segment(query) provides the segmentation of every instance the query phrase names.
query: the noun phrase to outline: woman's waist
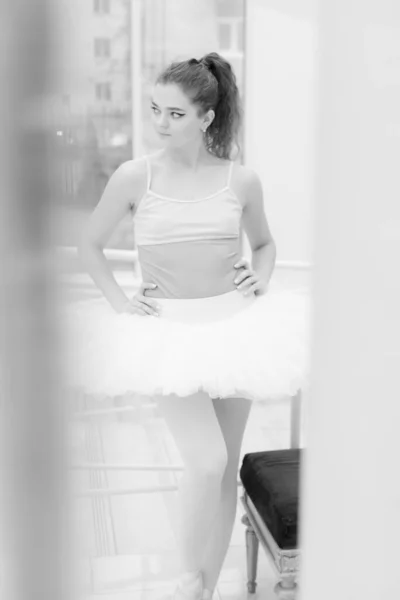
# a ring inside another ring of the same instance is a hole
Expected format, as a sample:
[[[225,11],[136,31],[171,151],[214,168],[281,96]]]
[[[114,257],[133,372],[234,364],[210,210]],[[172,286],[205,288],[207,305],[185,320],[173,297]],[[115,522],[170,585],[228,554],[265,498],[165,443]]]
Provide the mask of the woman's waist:
[[[200,323],[220,321],[232,316],[251,305],[257,298],[254,293],[246,296],[239,290],[236,289],[211,296],[184,298],[175,298],[157,297],[157,303],[160,307],[159,312],[159,317],[181,322],[192,323]],[[150,295],[146,291],[146,296]]]
[[[205,247],[202,253],[194,252],[192,247],[186,248],[186,252],[174,250],[172,255],[170,247],[164,248],[164,252],[154,255],[152,250],[149,255],[147,250],[140,249],[138,258],[143,281],[158,285],[155,289],[146,291],[146,295],[159,298],[167,298],[182,299],[212,297],[236,290],[234,281],[238,274],[238,270],[234,266],[238,261],[240,257],[238,250],[228,252],[224,251],[221,255],[210,253],[210,248]]]
[[[234,282],[237,272],[235,269],[224,273],[220,272],[216,273],[210,270],[204,273],[197,270],[193,270],[189,272],[174,272],[142,267],[141,272],[143,282],[157,285],[154,289],[146,289],[146,296],[157,298],[174,299],[200,299],[208,297],[212,297],[235,291],[237,286]]]

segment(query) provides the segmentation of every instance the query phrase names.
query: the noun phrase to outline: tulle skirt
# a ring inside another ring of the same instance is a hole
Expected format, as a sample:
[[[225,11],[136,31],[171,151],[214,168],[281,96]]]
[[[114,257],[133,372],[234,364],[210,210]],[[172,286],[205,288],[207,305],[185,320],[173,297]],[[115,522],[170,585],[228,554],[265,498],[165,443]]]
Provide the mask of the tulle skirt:
[[[64,320],[66,339],[65,373],[67,385],[89,394],[103,398],[132,394],[154,397],[174,394],[184,397],[203,390],[212,398],[241,397],[257,401],[294,394],[308,382],[308,308],[307,296],[285,291],[268,292],[263,295],[243,295],[238,289],[217,296],[191,299],[155,299],[161,308],[159,317],[116,313],[104,298],[78,301],[65,308]]]

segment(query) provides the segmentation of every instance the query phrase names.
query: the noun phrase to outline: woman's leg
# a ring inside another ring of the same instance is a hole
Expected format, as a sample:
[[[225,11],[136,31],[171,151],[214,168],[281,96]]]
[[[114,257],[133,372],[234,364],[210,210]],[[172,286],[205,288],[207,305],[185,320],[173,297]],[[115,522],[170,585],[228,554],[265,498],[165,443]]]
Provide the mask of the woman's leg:
[[[184,473],[181,479],[178,493],[179,513],[177,539],[183,571],[201,571],[202,561],[220,500],[221,484],[227,464],[227,450],[224,439],[214,408],[213,402],[207,394],[201,392],[188,397],[168,396],[158,399],[159,410],[173,436],[185,467]]]
[[[204,588],[211,592],[210,597],[216,586],[231,539],[236,513],[238,493],[237,486],[238,471],[242,442],[251,407],[251,401],[241,398],[213,399],[215,411],[225,440],[228,453],[228,462],[222,482],[220,502],[212,531],[202,565]]]

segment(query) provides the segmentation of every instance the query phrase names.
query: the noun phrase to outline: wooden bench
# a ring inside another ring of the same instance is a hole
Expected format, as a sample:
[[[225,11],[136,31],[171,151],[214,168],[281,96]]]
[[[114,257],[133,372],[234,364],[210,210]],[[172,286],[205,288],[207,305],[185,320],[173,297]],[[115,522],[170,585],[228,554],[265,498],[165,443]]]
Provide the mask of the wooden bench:
[[[291,449],[257,452],[245,454],[241,465],[240,476],[243,487],[242,503],[245,511],[242,521],[246,526],[247,586],[249,593],[255,593],[256,589],[257,568],[259,544],[261,544],[276,569],[279,580],[274,590],[280,600],[296,600],[297,580],[299,571],[300,551],[298,547],[298,523],[300,468],[302,451],[299,447],[300,412],[299,397],[292,401],[292,409],[296,413],[292,417]]]

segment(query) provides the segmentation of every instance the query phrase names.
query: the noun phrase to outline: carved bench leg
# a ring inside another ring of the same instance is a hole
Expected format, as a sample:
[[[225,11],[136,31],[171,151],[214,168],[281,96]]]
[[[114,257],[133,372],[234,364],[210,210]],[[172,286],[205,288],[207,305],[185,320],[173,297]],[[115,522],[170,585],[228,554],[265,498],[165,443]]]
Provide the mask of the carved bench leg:
[[[296,600],[297,590],[297,584],[295,580],[295,576],[291,575],[284,577],[278,582],[274,588],[274,590],[279,600]]]
[[[246,514],[241,518],[242,523],[246,525],[246,546],[247,568],[247,586],[249,593],[255,593],[257,584],[256,582],[258,557],[259,541],[252,527],[247,515]]]

